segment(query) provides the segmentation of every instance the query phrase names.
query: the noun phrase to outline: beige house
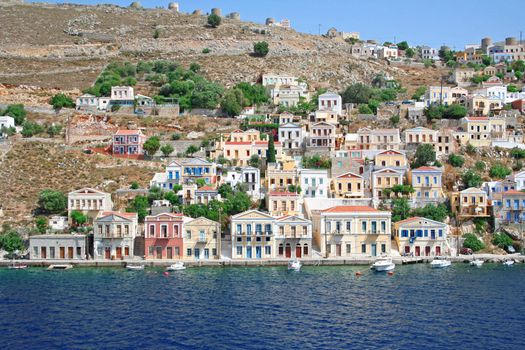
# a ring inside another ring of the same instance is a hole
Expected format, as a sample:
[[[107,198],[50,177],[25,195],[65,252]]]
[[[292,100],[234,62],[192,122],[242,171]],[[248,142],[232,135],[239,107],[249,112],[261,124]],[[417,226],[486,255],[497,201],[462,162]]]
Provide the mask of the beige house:
[[[204,217],[200,217],[195,219],[187,218],[183,225],[184,229],[183,244],[184,258],[189,259],[197,259],[201,260],[216,259],[220,258],[221,249],[220,244],[221,243],[219,235],[220,231],[219,223],[208,219]],[[190,256],[187,252],[191,252]]]
[[[267,207],[270,215],[278,217],[281,216],[287,216],[300,214],[301,210],[298,203],[299,198],[298,194],[294,192],[284,191],[273,191],[268,194],[267,199]]]
[[[284,216],[275,220],[274,229],[277,258],[304,258],[312,256],[312,225],[311,221],[298,216]]]
[[[395,185],[399,185],[403,184],[403,172],[390,168],[385,168],[372,172],[372,194],[374,199],[380,199],[385,197],[385,189],[390,189]]]
[[[312,125],[311,124],[308,145],[311,147],[326,147],[331,149],[336,147],[336,125],[325,122],[320,122]]]
[[[249,210],[231,217],[231,235],[232,259],[266,259],[275,258],[275,242],[273,229],[275,218],[268,214],[257,210]]]
[[[88,216],[90,224],[101,213],[105,211],[111,211],[113,208],[113,204],[110,194],[90,188],[85,188],[77,190],[68,193],[68,217],[70,217],[73,211],[78,211]]]
[[[461,218],[488,217],[490,216],[489,205],[486,192],[477,188],[469,188],[462,191],[453,193],[451,196],[451,206],[453,211]]]
[[[477,147],[488,147],[491,145],[492,139],[500,139],[505,136],[506,126],[506,122],[504,118],[474,117],[467,117],[462,118],[461,123],[463,130],[467,135],[467,142]],[[457,138],[460,143],[464,144],[466,138]]]
[[[223,148],[223,154],[225,158],[232,161],[234,165],[241,166],[245,166],[249,165],[250,158],[254,155],[256,155],[260,158],[266,158],[268,147],[268,141],[225,141]],[[276,156],[278,158],[282,157],[282,146],[280,142],[274,141]]]
[[[137,213],[109,212],[103,212],[94,222],[93,228],[94,236],[93,234],[95,259],[103,259],[107,260],[122,259],[128,259],[133,257],[134,251],[134,245],[135,239],[138,233],[138,218]]]
[[[401,146],[401,142],[400,138],[399,129],[378,129],[362,128],[357,131],[358,140],[358,144],[360,149],[372,150],[399,150]]]
[[[405,153],[401,151],[391,150],[386,150],[380,152],[375,155],[374,161],[376,168],[383,167],[393,167],[397,168],[402,167],[407,167],[407,159]]]
[[[335,206],[321,212],[320,225],[320,231],[321,253],[324,257],[338,257],[369,256],[390,255],[391,243],[391,213],[387,211],[380,211],[371,207],[361,206]]]
[[[414,127],[416,128],[406,129],[404,133],[405,143],[408,144],[413,144],[417,145],[422,144],[433,144],[437,141],[438,131],[430,129],[423,127]]]
[[[338,176],[333,179],[333,193],[336,198],[364,198],[364,181],[363,177],[357,174],[351,172],[347,172]]]
[[[269,191],[287,190],[289,185],[298,185],[298,171],[296,167],[295,162],[291,161],[276,163],[269,163],[266,173],[266,186]]]

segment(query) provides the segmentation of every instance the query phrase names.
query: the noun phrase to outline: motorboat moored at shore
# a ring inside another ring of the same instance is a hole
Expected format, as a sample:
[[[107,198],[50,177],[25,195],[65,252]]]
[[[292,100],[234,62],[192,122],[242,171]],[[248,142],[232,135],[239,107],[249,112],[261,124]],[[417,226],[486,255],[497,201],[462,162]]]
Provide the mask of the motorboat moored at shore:
[[[394,270],[395,266],[395,264],[393,263],[391,258],[387,257],[383,257],[378,259],[372,264],[370,268],[378,272],[385,271],[390,271]]]
[[[481,267],[484,263],[484,261],[480,259],[475,259],[470,262],[471,267],[472,266]]]
[[[302,266],[301,262],[298,260],[293,260],[288,263],[288,270],[300,271],[300,270]]]
[[[514,264],[514,260],[506,260],[502,263],[506,266],[512,266]]]
[[[186,269],[186,265],[185,267],[184,262],[175,262],[177,263],[173,264],[166,268],[167,271],[175,271],[184,270]]]
[[[72,269],[73,267],[73,265],[69,264],[52,264],[48,266],[47,270],[65,270]]]
[[[144,270],[145,266],[144,265],[136,264],[127,264],[126,267],[126,269],[131,270]]]
[[[447,267],[451,265],[451,261],[445,258],[435,258],[435,259],[431,261],[430,266],[433,268],[443,268]]]
[[[9,266],[8,264],[8,269],[25,269],[29,266],[26,264],[17,264],[13,262]]]

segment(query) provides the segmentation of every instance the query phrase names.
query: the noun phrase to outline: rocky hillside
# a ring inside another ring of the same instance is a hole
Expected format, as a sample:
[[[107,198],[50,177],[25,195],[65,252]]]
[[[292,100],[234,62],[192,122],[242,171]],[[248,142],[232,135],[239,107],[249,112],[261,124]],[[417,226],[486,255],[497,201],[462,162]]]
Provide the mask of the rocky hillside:
[[[201,65],[206,76],[227,86],[242,81],[254,81],[261,73],[268,72],[293,74],[335,88],[341,88],[347,84],[359,81],[369,82],[375,74],[384,71],[400,79],[411,89],[411,81],[405,69],[388,66],[384,61],[355,59],[349,55],[349,44],[343,41],[324,38],[281,28],[269,28],[263,25],[223,18],[223,23],[217,28],[207,28],[205,16],[181,14],[165,9],[134,9],[103,5],[98,6],[23,4],[15,4],[1,8],[0,13],[0,83],[18,85],[23,84],[65,89],[84,88],[90,85],[105,65],[111,60],[173,59],[185,64],[196,61]],[[265,58],[250,57],[254,42],[266,40],[270,46],[270,54]],[[424,72],[410,72],[424,82],[440,76],[435,70],[431,69]],[[211,50],[208,54],[201,53],[204,48]],[[153,38],[155,30],[159,35],[158,39]],[[413,84],[421,85],[421,81]]]

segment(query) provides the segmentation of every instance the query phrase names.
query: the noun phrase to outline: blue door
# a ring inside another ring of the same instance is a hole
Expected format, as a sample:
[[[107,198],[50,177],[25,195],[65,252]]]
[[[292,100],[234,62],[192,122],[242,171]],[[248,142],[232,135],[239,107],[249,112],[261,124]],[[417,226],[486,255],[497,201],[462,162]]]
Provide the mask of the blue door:
[[[252,247],[250,246],[249,245],[246,249],[246,257],[248,258],[252,258]]]
[[[377,256],[377,248],[376,244],[372,244],[371,247],[371,252],[372,256]]]
[[[195,248],[194,251],[194,253],[195,259],[199,260],[200,258],[200,250],[199,248]]]
[[[262,247],[258,246],[256,248],[256,258],[260,259],[262,256]]]

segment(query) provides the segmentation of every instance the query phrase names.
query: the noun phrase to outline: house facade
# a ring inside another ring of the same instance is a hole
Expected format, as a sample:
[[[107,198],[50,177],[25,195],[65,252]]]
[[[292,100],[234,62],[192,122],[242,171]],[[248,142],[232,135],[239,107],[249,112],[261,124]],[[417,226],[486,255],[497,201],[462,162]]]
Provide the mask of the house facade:
[[[420,217],[414,217],[394,223],[395,239],[398,245],[400,253],[405,255],[420,256],[439,256],[447,253],[448,249],[447,245],[448,225],[444,223]]]
[[[184,222],[184,258],[189,259],[201,260],[218,259],[220,258],[221,250],[220,243],[221,243],[219,223],[200,216],[199,218],[189,220]]]
[[[486,192],[477,188],[472,187],[459,192],[453,193],[451,197],[451,205],[453,212],[456,212],[460,218],[490,217],[489,205]]]
[[[231,216],[231,235],[232,259],[267,259],[275,257],[275,243],[273,229],[275,218],[268,214],[257,210],[251,210]]]
[[[277,258],[306,258],[312,256],[312,225],[311,221],[298,216],[285,216],[276,219],[274,224],[275,242],[277,252],[276,255]]]
[[[139,130],[118,130],[113,136],[113,141],[112,150],[114,155],[141,155],[144,153],[143,149],[143,145],[146,140],[145,135]]]
[[[299,169],[299,175],[300,179],[299,181],[301,188],[301,193],[304,198],[327,198],[329,185],[328,170],[326,169]]]
[[[182,235],[183,229],[183,218],[181,214],[165,213],[160,213],[162,214],[146,216],[144,221],[145,233],[145,255],[146,259],[178,259],[182,257],[183,251],[183,239]]]
[[[279,141],[282,147],[283,151],[301,151],[303,144],[303,131],[301,126],[297,124],[287,123],[279,126],[278,133],[279,137]]]
[[[364,198],[364,186],[365,188],[364,180],[362,176],[351,172],[347,172],[338,176],[333,179],[333,191],[334,197],[339,198]]]
[[[321,147],[334,148],[336,144],[336,126],[332,124],[325,122],[321,122],[311,125],[309,139],[309,147]]]
[[[273,191],[268,194],[267,199],[267,207],[270,215],[277,217],[284,216],[291,216],[299,214],[301,211],[301,209],[298,202],[299,198],[298,194],[294,192],[284,191]]]
[[[73,260],[83,260],[87,259],[88,255],[86,239],[86,235],[68,234],[46,234],[42,235],[29,236],[29,252],[31,260],[60,260],[64,259]]]
[[[138,217],[136,213],[105,212],[95,219],[93,227],[94,237],[94,249],[95,259],[102,260],[119,260],[132,258],[134,253],[134,242],[138,232]]]
[[[78,211],[88,216],[88,220],[91,224],[94,219],[98,217],[100,213],[113,210],[113,203],[111,199],[111,194],[100,191],[90,188],[85,188],[77,190],[68,193],[68,217],[71,217],[71,213],[74,211]]]
[[[409,176],[410,182],[414,190],[412,197],[412,201],[415,206],[421,207],[430,204],[437,204],[443,202],[445,198],[442,188],[442,176],[443,172],[441,168],[429,166],[422,166],[411,171]]]

